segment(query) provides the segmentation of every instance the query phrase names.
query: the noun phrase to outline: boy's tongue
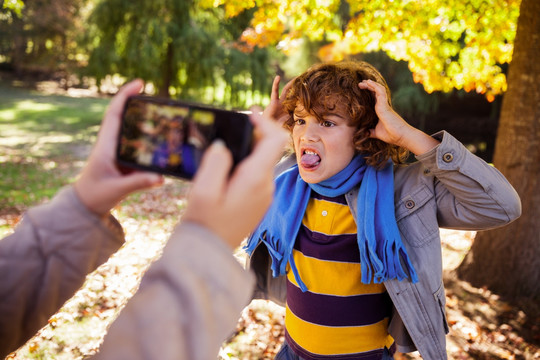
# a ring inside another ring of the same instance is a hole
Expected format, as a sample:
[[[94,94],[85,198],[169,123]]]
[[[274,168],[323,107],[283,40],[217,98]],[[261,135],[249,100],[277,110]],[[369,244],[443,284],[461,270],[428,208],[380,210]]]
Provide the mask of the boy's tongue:
[[[306,153],[302,155],[301,160],[301,165],[308,168],[316,166],[320,162],[320,158],[318,155],[314,154],[308,154]]]

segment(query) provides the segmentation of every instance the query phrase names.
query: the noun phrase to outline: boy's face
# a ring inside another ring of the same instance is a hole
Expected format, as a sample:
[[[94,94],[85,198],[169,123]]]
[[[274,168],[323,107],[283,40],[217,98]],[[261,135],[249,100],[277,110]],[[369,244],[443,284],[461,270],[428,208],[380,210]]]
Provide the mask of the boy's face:
[[[355,155],[355,150],[353,139],[356,128],[349,125],[349,120],[345,112],[339,108],[331,112],[321,114],[321,120],[306,111],[302,105],[297,105],[294,114],[294,125],[292,131],[292,137],[300,174],[303,180],[308,183],[318,183],[327,179],[338,173],[347,166]]]

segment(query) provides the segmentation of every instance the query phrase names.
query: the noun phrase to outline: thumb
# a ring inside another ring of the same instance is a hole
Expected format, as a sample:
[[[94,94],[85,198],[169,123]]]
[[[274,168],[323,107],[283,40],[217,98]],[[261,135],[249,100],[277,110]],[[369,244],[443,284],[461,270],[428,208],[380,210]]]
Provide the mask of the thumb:
[[[232,155],[225,145],[223,141],[218,140],[213,143],[205,152],[200,166],[195,176],[191,190],[191,194],[197,194],[197,196],[203,196],[211,198],[219,198],[227,185],[229,174],[233,162]]]

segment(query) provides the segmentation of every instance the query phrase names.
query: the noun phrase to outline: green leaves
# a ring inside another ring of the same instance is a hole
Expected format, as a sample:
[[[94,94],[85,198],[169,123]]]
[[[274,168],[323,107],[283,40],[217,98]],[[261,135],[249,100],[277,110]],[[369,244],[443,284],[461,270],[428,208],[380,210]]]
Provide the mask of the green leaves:
[[[11,11],[16,14],[19,18],[22,17],[22,11],[24,8],[24,4],[22,0],[4,0],[2,6],[2,10],[5,11]]]
[[[182,98],[206,102],[218,102],[239,107],[247,105],[248,97],[239,97],[238,91],[254,94],[260,91],[268,91],[271,78],[267,59],[269,50],[251,49],[249,53],[238,50],[236,40],[249,20],[247,13],[234,11],[235,2],[230,5],[214,7],[221,4],[210,1],[158,0],[153,2],[117,0],[100,2],[90,17],[93,31],[92,36],[93,41],[89,43],[90,60],[87,69],[89,74],[101,78],[106,74],[118,73],[126,78],[139,77],[154,84],[160,94],[165,95],[171,92]],[[253,6],[246,2],[239,2],[242,7]],[[233,12],[236,18],[230,17]]]

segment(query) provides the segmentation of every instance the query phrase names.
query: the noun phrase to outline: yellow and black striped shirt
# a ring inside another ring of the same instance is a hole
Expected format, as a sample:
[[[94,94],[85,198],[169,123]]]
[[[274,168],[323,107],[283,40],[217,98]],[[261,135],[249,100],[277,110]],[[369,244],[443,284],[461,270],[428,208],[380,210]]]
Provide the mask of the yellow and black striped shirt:
[[[285,323],[287,341],[295,353],[305,359],[355,359],[370,360],[381,359],[385,347],[390,348],[394,341],[387,330],[391,309],[391,301],[383,284],[361,284],[360,258],[357,241],[357,227],[344,196],[329,198],[312,192],[293,250],[294,260],[299,272],[300,277],[307,287],[308,292],[302,292],[297,283],[292,272],[288,270],[287,298]]]

